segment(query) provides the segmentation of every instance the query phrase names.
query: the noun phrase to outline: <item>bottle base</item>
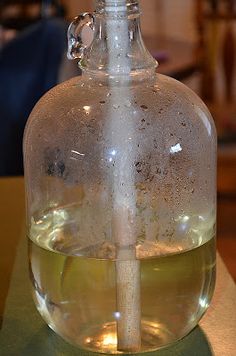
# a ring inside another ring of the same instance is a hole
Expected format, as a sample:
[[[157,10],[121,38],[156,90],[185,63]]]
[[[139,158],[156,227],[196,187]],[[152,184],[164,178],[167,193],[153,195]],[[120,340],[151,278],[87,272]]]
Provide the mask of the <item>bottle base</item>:
[[[176,342],[176,335],[170,332],[161,324],[155,322],[149,321],[142,321],[142,333],[141,348],[137,352],[117,351],[117,327],[116,322],[106,323],[99,327],[87,328],[80,335],[77,340],[71,340],[67,338],[63,335],[63,338],[74,345],[82,349],[98,353],[105,354],[136,354],[155,351],[159,349],[164,348]]]

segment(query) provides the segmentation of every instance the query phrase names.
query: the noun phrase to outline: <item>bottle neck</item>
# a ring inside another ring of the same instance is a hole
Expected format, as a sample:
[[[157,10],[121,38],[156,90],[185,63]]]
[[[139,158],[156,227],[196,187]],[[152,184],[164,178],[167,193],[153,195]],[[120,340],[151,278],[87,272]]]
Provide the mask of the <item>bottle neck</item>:
[[[108,16],[112,14],[112,16],[119,16],[125,13],[127,15],[125,16],[135,15],[140,16],[139,0],[95,0],[95,3],[96,13],[101,14]]]
[[[114,77],[130,76],[135,77],[145,77],[153,75],[158,64],[147,50],[143,42],[140,27],[140,12],[138,0],[97,0],[96,5],[94,29],[94,39],[90,47],[88,48],[84,57],[80,64],[81,69],[85,72],[91,72],[96,75]]]

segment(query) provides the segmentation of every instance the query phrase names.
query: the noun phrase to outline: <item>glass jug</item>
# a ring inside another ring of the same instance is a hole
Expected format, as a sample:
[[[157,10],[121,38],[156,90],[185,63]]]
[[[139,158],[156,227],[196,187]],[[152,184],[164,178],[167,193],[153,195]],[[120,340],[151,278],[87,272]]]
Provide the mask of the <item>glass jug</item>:
[[[35,107],[28,121],[24,139],[24,155],[27,203],[30,273],[34,300],[38,310],[48,325],[66,340],[84,349],[104,353],[132,353],[156,350],[184,337],[195,327],[209,305],[214,290],[215,276],[216,168],[216,133],[213,121],[205,105],[190,89],[173,79],[156,73],[157,64],[145,48],[141,37],[139,3],[135,0],[97,0],[95,14],[85,13],[76,18],[69,28],[69,57],[78,59],[83,75],[57,86],[46,94]],[[94,38],[89,47],[82,42],[82,31],[88,25],[94,32]]]

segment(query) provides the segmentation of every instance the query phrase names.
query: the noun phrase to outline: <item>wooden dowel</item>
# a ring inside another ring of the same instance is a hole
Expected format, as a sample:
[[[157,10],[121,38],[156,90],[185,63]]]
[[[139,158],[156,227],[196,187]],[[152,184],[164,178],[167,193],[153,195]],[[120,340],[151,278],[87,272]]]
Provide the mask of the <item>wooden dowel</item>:
[[[112,230],[114,239],[117,246],[116,277],[116,282],[117,312],[119,316],[117,324],[118,351],[127,352],[136,352],[140,350],[141,342],[141,319],[140,296],[140,263],[136,259],[135,251],[136,237],[132,220],[134,219],[136,206],[136,195],[134,175],[134,158],[132,154],[127,154],[130,150],[130,142],[128,138],[132,137],[132,144],[135,145],[135,132],[130,115],[130,109],[123,104],[126,102],[132,102],[131,94],[129,89],[130,61],[128,56],[129,48],[129,34],[127,10],[127,0],[106,0],[107,24],[107,33],[109,65],[111,97],[110,124],[110,132],[112,148],[117,154],[114,165],[113,175],[112,179],[113,183],[113,215]]]

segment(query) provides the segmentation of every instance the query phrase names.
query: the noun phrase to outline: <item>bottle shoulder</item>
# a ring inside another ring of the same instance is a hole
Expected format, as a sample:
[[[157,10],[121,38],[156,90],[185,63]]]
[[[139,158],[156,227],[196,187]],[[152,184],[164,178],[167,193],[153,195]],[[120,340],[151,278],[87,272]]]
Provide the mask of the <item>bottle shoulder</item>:
[[[60,128],[65,128],[72,125],[78,128],[88,124],[95,127],[110,120],[112,116],[123,116],[137,124],[137,131],[141,123],[143,134],[151,128],[157,132],[167,127],[171,127],[172,131],[184,134],[185,127],[189,127],[188,135],[196,131],[201,131],[201,135],[207,135],[216,140],[216,131],[213,119],[208,109],[201,99],[188,87],[172,78],[157,73],[150,81],[146,80],[140,81],[131,81],[121,85],[118,83],[111,85],[110,81],[101,82],[88,76],[82,76],[73,78],[55,87],[43,96],[35,107],[29,119],[28,126],[37,126],[44,122],[45,128],[48,126]]]

